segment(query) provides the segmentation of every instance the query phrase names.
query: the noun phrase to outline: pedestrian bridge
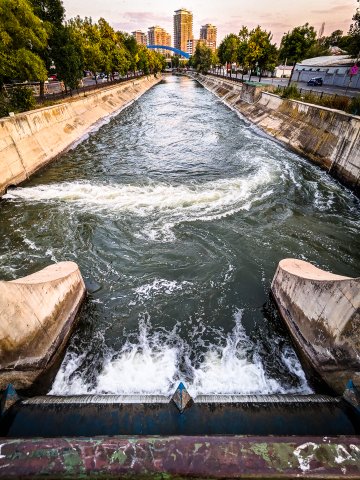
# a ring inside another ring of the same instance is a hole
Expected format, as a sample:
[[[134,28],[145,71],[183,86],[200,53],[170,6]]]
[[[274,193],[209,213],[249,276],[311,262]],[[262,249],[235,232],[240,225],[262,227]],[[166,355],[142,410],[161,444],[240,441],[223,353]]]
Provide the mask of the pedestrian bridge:
[[[174,47],[167,46],[161,45],[147,45],[147,48],[152,49],[163,49],[172,51],[178,55],[179,55],[187,59],[188,59],[192,56],[190,54]]]

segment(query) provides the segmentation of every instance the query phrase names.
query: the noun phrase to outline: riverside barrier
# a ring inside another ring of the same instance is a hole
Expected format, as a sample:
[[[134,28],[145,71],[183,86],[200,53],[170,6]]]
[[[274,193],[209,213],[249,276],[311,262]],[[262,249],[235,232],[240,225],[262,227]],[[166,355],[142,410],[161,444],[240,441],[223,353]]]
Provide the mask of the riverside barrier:
[[[0,197],[6,192],[7,186],[20,184],[41,168],[53,160],[60,154],[78,142],[91,131],[97,129],[105,119],[117,114],[122,109],[129,105],[154,85],[161,81],[162,77],[149,76],[133,79],[111,87],[99,89],[80,98],[72,99],[56,105],[18,114],[12,117],[0,119]]]
[[[310,104],[295,100],[283,99],[274,94],[264,91],[261,86],[250,85],[210,75],[199,74],[191,72],[186,75],[194,79],[217,96],[226,104],[265,132],[293,150],[325,169],[333,176],[352,189],[360,196],[360,117],[337,110]]]

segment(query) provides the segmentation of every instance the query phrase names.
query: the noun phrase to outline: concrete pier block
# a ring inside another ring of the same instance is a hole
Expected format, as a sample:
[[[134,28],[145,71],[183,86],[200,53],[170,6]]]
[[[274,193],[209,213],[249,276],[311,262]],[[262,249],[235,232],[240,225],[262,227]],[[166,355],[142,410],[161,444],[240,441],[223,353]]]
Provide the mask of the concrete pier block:
[[[356,386],[360,386],[360,278],[351,278],[330,273],[317,268],[307,262],[294,259],[285,259],[280,261],[272,283],[271,289],[281,315],[290,331],[293,338],[300,350],[300,355],[307,360],[325,382],[335,391],[341,394],[345,389],[348,380],[352,379]]]
[[[17,390],[30,387],[37,378],[53,365],[61,354],[72,331],[77,313],[85,294],[85,286],[77,264],[73,262],[60,262],[33,274],[13,281],[0,281],[0,389],[5,388],[8,383],[12,383]]]

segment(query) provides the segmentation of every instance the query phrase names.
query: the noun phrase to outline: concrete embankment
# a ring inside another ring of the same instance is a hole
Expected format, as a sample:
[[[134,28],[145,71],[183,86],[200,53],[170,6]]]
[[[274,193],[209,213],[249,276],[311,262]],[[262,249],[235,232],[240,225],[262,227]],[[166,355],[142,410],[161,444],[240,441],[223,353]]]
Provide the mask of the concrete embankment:
[[[110,115],[116,113],[144,93],[155,84],[161,81],[161,77],[147,76],[96,91],[76,100],[66,102],[53,106],[23,113],[4,119],[0,119],[0,196],[4,194],[8,185],[18,185],[77,141],[96,125],[100,121]]]
[[[356,386],[360,388],[360,278],[352,278],[336,275],[319,269],[307,262],[293,259],[285,259],[280,262],[272,283],[272,292],[281,314],[299,348],[301,354],[329,386],[339,394],[344,392],[347,383],[351,378]]]
[[[335,177],[350,187],[359,195],[360,191],[360,117],[336,110],[309,104],[299,101],[283,99],[276,95],[264,91],[260,88],[209,75],[191,74],[200,83],[219,97],[225,102],[267,133],[287,145],[293,150],[303,155],[327,170]]]
[[[36,379],[51,367],[60,356],[73,329],[76,315],[85,295],[85,286],[78,266],[73,262],[62,262],[50,266],[29,276],[12,281],[0,281],[0,288],[0,390],[6,387],[7,383],[11,383],[17,388],[22,389],[30,387]]]

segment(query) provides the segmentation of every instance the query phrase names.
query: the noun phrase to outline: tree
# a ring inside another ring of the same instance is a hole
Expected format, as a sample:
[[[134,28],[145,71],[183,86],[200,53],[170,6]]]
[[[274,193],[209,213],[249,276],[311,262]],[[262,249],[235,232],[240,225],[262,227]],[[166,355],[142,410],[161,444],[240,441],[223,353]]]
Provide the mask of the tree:
[[[129,53],[129,57],[128,58],[130,63],[129,68],[131,71],[135,72],[137,68],[137,65],[139,60],[138,49],[138,45],[134,36],[128,34],[123,32],[123,42]]]
[[[247,72],[250,67],[249,62],[249,48],[248,44],[249,40],[249,31],[247,27],[243,26],[239,33],[239,44],[237,58],[239,65],[241,65],[242,81],[245,72]]]
[[[260,81],[264,71],[267,70],[273,71],[277,62],[277,50],[275,44],[271,44],[272,36],[271,32],[260,29],[262,27],[258,26],[250,32],[247,43],[247,62],[251,70],[257,69],[260,71],[259,80]]]
[[[83,60],[84,67],[95,74],[95,80],[97,84],[96,72],[99,72],[103,63],[103,54],[101,50],[101,46],[100,31],[97,24],[93,24],[92,20],[89,16],[82,19],[78,16],[69,21],[69,25],[72,29],[74,35],[81,50],[81,53]]]
[[[327,37],[325,37],[325,43],[327,47],[338,46],[343,36],[343,31],[338,29],[333,32]]]
[[[286,34],[282,38],[280,46],[279,58],[283,62],[287,61],[288,64],[293,64],[293,68],[289,80],[289,85],[290,85],[295,67],[296,63],[306,58],[310,49],[316,42],[316,33],[313,27],[306,23],[305,25],[296,27],[291,31]]]
[[[58,37],[63,35],[62,28],[65,15],[65,10],[62,3],[62,0],[30,0],[31,5],[33,6],[34,12],[42,21],[45,29],[47,30],[48,36],[48,43],[45,48],[41,48],[37,50],[38,55],[43,59],[48,72],[52,64],[53,59],[56,54],[54,51],[61,43]],[[44,96],[44,81],[40,80],[40,96]]]
[[[74,31],[73,27],[70,24],[68,25],[58,27],[58,33],[54,41],[53,59],[55,63],[58,76],[59,79],[64,81],[66,87],[73,89],[78,87],[79,81],[82,77],[84,66],[82,51],[80,42]]]
[[[174,68],[178,68],[180,63],[180,58],[177,54],[173,55],[172,60],[172,65]]]
[[[347,50],[349,54],[357,58],[358,59],[360,55],[360,11],[358,10],[351,19],[355,22],[354,23],[350,25],[349,34],[349,43],[347,47]]]
[[[214,62],[213,53],[211,49],[203,42],[199,41],[196,47],[195,52],[191,59],[192,66],[202,73],[206,73]]]
[[[15,78],[21,81],[26,80],[45,80],[47,77],[47,73],[44,63],[35,51],[46,48],[48,35],[41,21],[34,13],[31,6],[27,0],[0,0],[0,87],[6,81],[12,78]]]
[[[218,50],[218,56],[221,64],[226,64],[230,63],[231,64],[237,61],[238,56],[239,42],[239,37],[236,35],[231,33],[224,38],[220,44]],[[231,75],[231,68],[230,66],[230,77]]]

